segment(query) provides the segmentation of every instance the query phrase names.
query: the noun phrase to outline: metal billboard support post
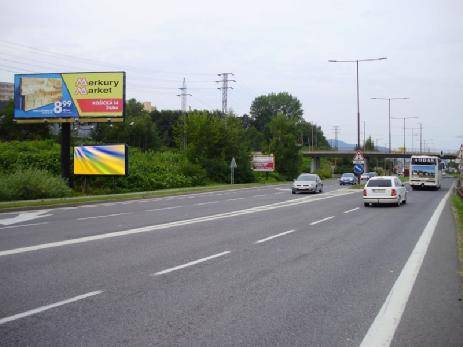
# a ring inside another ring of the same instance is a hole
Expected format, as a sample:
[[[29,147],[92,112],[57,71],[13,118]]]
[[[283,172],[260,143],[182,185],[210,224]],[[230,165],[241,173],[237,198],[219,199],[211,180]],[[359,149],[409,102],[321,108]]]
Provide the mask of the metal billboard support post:
[[[73,186],[71,178],[70,165],[70,150],[71,128],[71,124],[67,122],[62,123],[61,130],[61,156],[60,154],[61,162],[61,176],[71,188]]]

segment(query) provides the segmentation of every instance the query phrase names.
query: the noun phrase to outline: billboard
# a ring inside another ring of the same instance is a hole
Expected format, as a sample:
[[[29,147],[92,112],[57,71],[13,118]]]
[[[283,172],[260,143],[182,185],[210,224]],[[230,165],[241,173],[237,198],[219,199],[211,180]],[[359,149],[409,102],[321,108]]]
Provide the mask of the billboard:
[[[127,175],[128,171],[128,155],[127,146],[124,144],[115,144],[113,145],[78,146],[74,147],[74,175]]]
[[[76,121],[83,122],[123,121],[125,106],[125,72],[83,72],[81,73],[51,73],[29,74],[16,74],[14,81],[14,119],[18,122],[72,122]]]
[[[251,164],[253,171],[266,172],[273,172],[275,168],[275,163],[273,154],[266,155],[258,154],[254,154],[252,159]]]

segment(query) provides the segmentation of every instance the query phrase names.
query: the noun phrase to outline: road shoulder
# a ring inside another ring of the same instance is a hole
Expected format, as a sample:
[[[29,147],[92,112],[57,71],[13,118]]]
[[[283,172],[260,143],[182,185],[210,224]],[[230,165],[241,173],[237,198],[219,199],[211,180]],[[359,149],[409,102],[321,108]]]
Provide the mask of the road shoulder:
[[[462,280],[459,274],[459,260],[458,260],[456,227],[451,208],[451,202],[448,201],[440,218],[434,235],[401,320],[392,342],[392,346],[461,346],[463,339],[463,321]]]

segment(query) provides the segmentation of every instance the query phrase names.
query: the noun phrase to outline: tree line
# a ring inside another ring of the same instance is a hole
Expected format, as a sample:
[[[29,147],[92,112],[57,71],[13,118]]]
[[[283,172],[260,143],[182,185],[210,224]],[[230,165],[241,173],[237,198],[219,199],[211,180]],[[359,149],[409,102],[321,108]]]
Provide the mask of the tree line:
[[[128,100],[126,106],[126,120],[122,123],[96,123],[85,143],[125,143],[144,152],[171,151],[182,151],[193,165],[202,167],[211,181],[218,182],[227,182],[229,175],[229,163],[233,156],[238,165],[235,175],[235,182],[251,182],[255,180],[255,176],[251,169],[250,160],[252,152],[273,153],[275,157],[277,174],[283,179],[293,179],[299,172],[309,170],[302,166],[301,148],[314,145],[321,149],[329,149],[330,147],[320,127],[304,119],[301,101],[288,93],[283,92],[259,96],[252,103],[249,114],[240,116],[233,114],[224,114],[220,111],[194,110],[184,113],[177,110],[155,110],[151,112],[144,110],[143,104],[134,99]],[[44,124],[35,124],[27,125],[13,123],[13,107],[12,102],[0,114],[0,141],[53,138],[49,125]],[[74,142],[79,141],[75,136]]]

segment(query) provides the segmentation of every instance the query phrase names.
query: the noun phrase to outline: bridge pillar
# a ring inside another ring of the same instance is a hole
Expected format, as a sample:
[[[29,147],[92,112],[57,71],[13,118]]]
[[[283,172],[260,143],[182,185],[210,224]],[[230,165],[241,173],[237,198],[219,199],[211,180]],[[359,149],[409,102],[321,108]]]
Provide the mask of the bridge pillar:
[[[310,172],[315,174],[316,170],[320,169],[320,157],[313,157],[311,163]]]

